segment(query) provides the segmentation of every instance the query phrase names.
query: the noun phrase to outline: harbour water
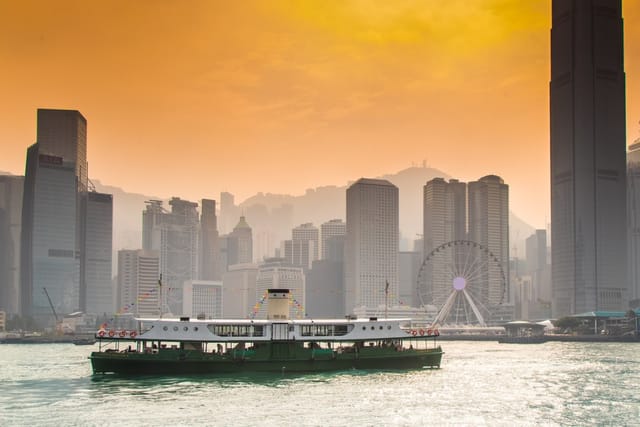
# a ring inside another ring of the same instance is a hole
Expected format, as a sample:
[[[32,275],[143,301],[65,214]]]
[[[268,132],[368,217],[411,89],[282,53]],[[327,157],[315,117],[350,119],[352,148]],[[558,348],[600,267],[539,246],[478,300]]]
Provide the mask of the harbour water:
[[[640,343],[572,343],[554,342],[526,345],[460,341],[442,343],[445,354],[441,369],[416,371],[368,372],[355,371],[297,376],[277,375],[210,377],[153,377],[131,378],[106,375],[92,375],[87,357],[94,346],[75,346],[70,344],[0,345],[0,425],[13,426],[157,425],[268,426],[411,426],[434,425],[640,425]]]

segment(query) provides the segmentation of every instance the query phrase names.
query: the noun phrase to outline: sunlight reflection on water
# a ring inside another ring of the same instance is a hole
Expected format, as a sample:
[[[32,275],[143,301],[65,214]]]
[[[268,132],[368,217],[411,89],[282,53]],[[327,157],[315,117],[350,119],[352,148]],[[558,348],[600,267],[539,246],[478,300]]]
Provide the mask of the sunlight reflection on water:
[[[0,425],[111,425],[122,424],[147,425],[258,425],[264,426],[347,425],[547,425],[606,424],[635,425],[640,417],[640,395],[635,388],[640,381],[640,348],[637,344],[589,343],[551,343],[528,345],[512,345],[489,342],[443,342],[445,353],[441,370],[370,372],[357,371],[291,376],[274,375],[155,377],[128,378],[109,375],[92,376],[87,358],[92,347],[65,345],[0,345]]]

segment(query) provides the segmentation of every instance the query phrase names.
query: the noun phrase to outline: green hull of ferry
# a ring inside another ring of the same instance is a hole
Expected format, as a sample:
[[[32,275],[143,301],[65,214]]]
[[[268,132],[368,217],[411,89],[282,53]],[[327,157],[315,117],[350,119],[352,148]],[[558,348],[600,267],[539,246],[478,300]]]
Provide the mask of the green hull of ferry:
[[[421,349],[372,346],[353,347],[335,350],[326,348],[314,349],[297,342],[273,342],[262,344],[254,349],[240,350],[230,350],[222,353],[174,348],[162,348],[147,352],[127,351],[93,352],[90,357],[94,373],[110,373],[134,375],[163,374],[216,374],[254,372],[301,373],[350,370],[355,369],[367,370],[439,368],[443,352],[439,346],[427,349]]]

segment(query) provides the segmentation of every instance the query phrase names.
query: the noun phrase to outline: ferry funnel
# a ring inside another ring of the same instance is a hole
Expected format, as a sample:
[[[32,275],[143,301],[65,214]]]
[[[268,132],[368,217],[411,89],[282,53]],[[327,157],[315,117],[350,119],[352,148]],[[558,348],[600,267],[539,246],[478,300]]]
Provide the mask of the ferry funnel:
[[[289,317],[289,299],[290,301],[289,293],[290,293],[289,289],[268,289],[268,296],[267,319],[287,320]]]

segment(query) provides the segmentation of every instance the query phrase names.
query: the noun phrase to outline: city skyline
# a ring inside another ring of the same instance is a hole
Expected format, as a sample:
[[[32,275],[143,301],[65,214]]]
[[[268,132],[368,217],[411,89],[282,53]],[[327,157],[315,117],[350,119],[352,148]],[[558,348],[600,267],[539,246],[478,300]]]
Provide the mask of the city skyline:
[[[549,175],[548,100],[551,2],[479,1],[438,4],[405,1],[395,4],[343,2],[320,8],[312,3],[254,2],[241,6],[195,2],[188,10],[170,2],[154,8],[123,3],[107,11],[95,4],[72,9],[72,1],[53,5],[26,2],[2,5],[0,35],[11,43],[0,45],[0,57],[6,65],[0,84],[7,100],[0,110],[9,124],[0,131],[4,154],[0,169],[18,175],[24,174],[24,150],[34,142],[34,111],[38,108],[75,108],[91,119],[89,128],[91,177],[132,192],[196,200],[216,197],[220,191],[231,191],[241,200],[259,192],[301,194],[308,188],[329,185],[346,185],[362,176],[377,177],[423,161],[465,181],[494,172],[510,183],[512,210],[536,228],[544,228],[549,220]],[[627,145],[638,137],[640,78],[640,58],[627,54]],[[625,25],[625,51],[639,50],[640,26]],[[626,23],[639,21],[640,4],[627,0],[622,11]]]

